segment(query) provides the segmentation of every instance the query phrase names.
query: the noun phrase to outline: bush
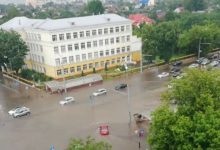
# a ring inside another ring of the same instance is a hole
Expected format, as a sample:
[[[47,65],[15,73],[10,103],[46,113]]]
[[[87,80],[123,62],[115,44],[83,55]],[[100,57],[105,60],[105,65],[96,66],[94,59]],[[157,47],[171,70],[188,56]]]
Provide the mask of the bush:
[[[20,74],[19,75],[23,78],[27,79],[28,80],[32,80],[36,82],[40,81],[43,82],[52,80],[52,78],[45,75],[46,74],[36,72],[36,71],[28,69],[22,69]]]

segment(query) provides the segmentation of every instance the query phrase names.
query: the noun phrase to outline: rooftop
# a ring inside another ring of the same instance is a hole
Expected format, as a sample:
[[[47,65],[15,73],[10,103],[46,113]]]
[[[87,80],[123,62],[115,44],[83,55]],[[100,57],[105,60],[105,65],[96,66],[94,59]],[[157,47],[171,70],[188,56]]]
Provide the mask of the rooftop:
[[[100,14],[102,15],[97,15],[81,17],[70,18],[58,19],[32,19],[25,17],[16,17],[1,25],[0,24],[0,28],[7,30],[11,30],[12,29],[17,30],[15,29],[30,28],[46,30],[50,30],[48,31],[54,30],[65,29],[78,27],[87,26],[98,25],[110,23],[125,22],[130,22],[130,20],[115,14]]]

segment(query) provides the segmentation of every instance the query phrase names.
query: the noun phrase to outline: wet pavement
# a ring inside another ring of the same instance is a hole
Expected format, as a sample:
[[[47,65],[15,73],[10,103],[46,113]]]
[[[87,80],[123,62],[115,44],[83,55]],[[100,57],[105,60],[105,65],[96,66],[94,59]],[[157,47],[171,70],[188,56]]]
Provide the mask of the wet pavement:
[[[19,150],[49,150],[50,146],[54,145],[55,149],[64,150],[67,146],[70,138],[84,138],[88,136],[92,136],[98,140],[103,140],[108,142],[113,146],[113,150],[123,150],[121,149],[132,150],[139,149],[139,142],[142,144],[140,150],[146,150],[146,138],[144,137],[139,138],[135,132],[138,128],[133,119],[133,114],[144,112],[149,114],[152,111],[160,104],[160,94],[167,89],[167,84],[168,78],[159,79],[157,76],[158,73],[163,71],[163,68],[156,68],[140,73],[136,73],[122,76],[113,80],[103,82],[103,83],[68,91],[67,95],[51,94],[18,84],[16,81],[7,81],[5,85],[0,86],[0,150],[10,150],[14,149]],[[8,111],[17,106],[25,106],[31,108],[31,115],[15,119],[8,115]],[[123,90],[119,92],[114,90],[114,86],[119,83],[127,83],[129,87],[130,99],[130,106],[128,102],[127,90]],[[92,102],[89,97],[93,92],[100,88],[106,88],[108,92],[107,95],[96,97]],[[100,136],[98,130],[99,125],[107,123],[110,127],[110,135],[106,136]],[[75,97],[76,102],[65,106],[60,106],[59,101],[63,99],[66,95]],[[129,126],[129,107],[131,114],[131,123]]]

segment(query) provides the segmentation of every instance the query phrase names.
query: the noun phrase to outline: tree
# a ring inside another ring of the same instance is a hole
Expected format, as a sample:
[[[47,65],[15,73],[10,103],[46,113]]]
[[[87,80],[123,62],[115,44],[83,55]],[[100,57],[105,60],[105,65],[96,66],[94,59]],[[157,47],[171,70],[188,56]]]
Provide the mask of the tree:
[[[4,67],[7,71],[7,68],[11,68],[11,69],[16,71],[17,74],[20,68],[21,69],[24,64],[24,59],[28,49],[25,43],[21,38],[19,34],[13,31],[9,31],[0,30],[0,48],[1,46],[0,53],[0,66]]]
[[[111,145],[107,143],[102,141],[100,142],[96,142],[95,139],[91,138],[92,137],[87,137],[86,141],[84,141],[81,139],[71,139],[70,143],[69,144],[67,149],[65,150],[110,150],[112,149]]]
[[[207,7],[206,0],[183,0],[184,6],[184,7],[190,11],[194,11],[203,10]]]
[[[154,112],[148,140],[149,143],[152,150],[160,150],[169,149],[173,150],[192,149],[196,149],[200,150],[204,149],[218,149],[220,146],[220,92],[219,94],[220,86],[220,79],[219,81],[220,71],[218,70],[206,71],[204,70],[192,69],[187,71],[185,76],[180,80],[173,80],[171,84],[173,85],[172,89],[167,91],[162,98],[164,101],[163,105]],[[168,104],[173,100],[177,101],[175,107]]]
[[[88,6],[87,4],[86,10],[88,13],[88,14],[92,15],[92,14],[96,15],[99,14],[103,14],[105,9],[104,8],[101,1],[97,0],[91,0],[93,1],[89,1]]]
[[[7,19],[9,20],[15,17],[20,15],[20,13],[18,9],[13,5],[10,5],[7,10]]]

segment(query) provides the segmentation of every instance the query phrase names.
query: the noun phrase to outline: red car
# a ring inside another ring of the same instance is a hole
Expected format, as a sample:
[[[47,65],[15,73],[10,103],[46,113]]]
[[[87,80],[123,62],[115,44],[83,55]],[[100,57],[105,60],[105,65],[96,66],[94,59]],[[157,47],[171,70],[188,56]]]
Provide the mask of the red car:
[[[109,135],[109,126],[107,125],[101,125],[99,128],[100,135]]]

